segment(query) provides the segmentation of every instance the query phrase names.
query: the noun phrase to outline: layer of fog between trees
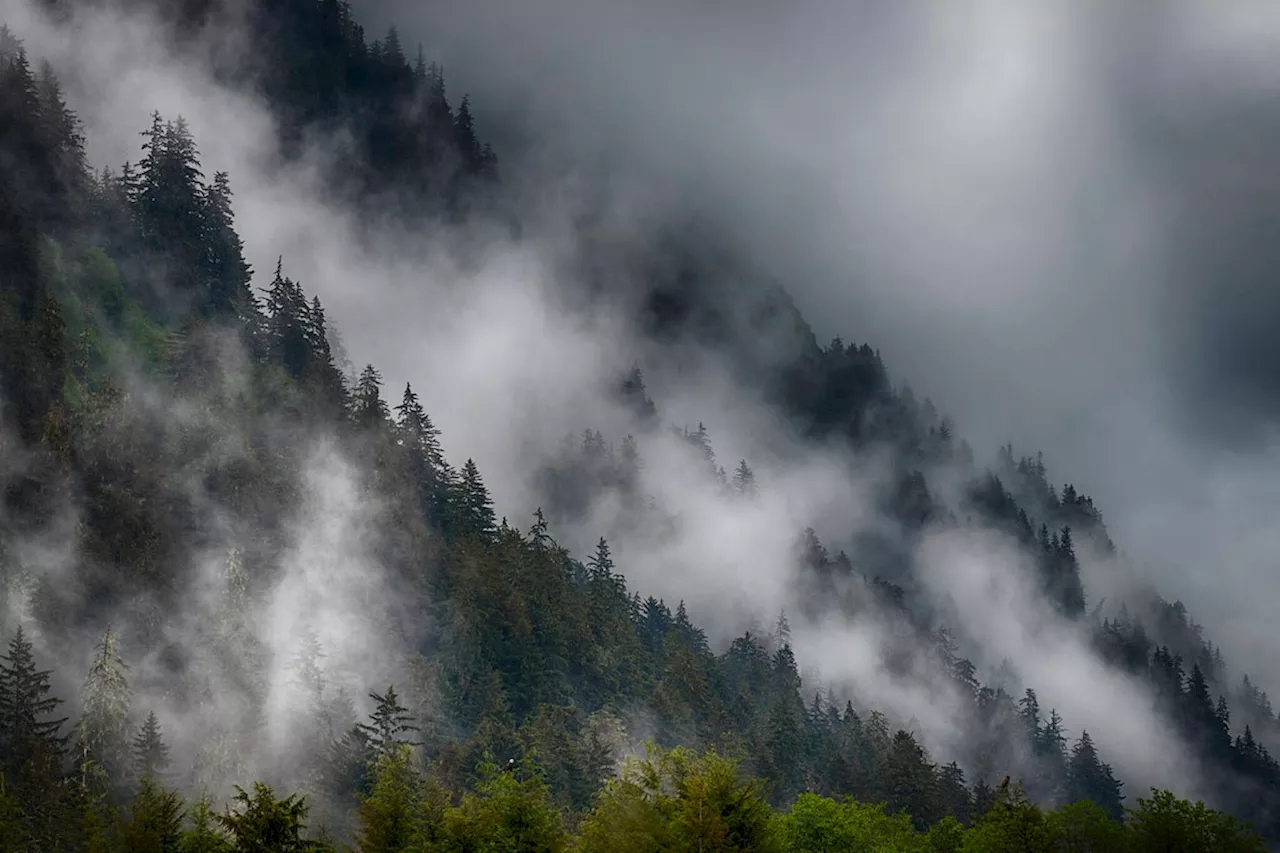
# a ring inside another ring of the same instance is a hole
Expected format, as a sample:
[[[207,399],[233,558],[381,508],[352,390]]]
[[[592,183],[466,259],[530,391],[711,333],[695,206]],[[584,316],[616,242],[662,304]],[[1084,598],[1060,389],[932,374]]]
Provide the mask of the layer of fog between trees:
[[[275,157],[269,115],[248,96],[215,85],[199,56],[171,57],[151,22],[102,13],[60,31],[33,17],[20,0],[2,0],[0,11],[36,58],[52,62],[85,126],[94,167],[135,160],[151,111],[189,120],[207,172],[226,169],[231,175],[238,226],[261,287],[282,253],[286,273],[322,298],[336,327],[353,342],[352,361],[382,366],[390,399],[410,380],[439,427],[450,459],[476,458],[501,514],[523,528],[539,500],[530,479],[534,462],[587,426],[615,441],[637,428],[605,392],[618,370],[651,354],[623,317],[604,309],[587,319],[566,312],[553,261],[573,250],[572,187],[549,186],[537,243],[491,246],[478,272],[461,273],[432,235],[384,233],[359,241],[349,213],[321,202],[316,165],[339,140],[312,140],[311,162],[283,166]],[[677,537],[658,540],[614,538],[618,508],[603,502],[580,528],[552,531],[579,556],[601,535],[609,536],[619,568],[640,592],[687,602],[691,616],[719,643],[750,626],[766,631],[781,610],[792,614],[793,644],[809,685],[834,688],[910,724],[936,757],[947,760],[957,739],[958,699],[932,672],[892,678],[881,669],[885,628],[872,619],[811,625],[798,619],[792,598],[796,537],[808,525],[835,548],[854,531],[887,527],[867,497],[885,465],[876,457],[852,460],[830,450],[798,445],[747,388],[734,387],[724,366],[706,357],[682,360],[679,374],[654,371],[647,377],[665,423],[708,426],[720,465],[730,468],[742,457],[754,468],[761,493],[753,504],[728,502],[689,460],[687,444],[664,431],[641,438],[644,490],[685,519]],[[918,550],[926,591],[977,645],[964,650],[988,677],[1006,659],[1016,677],[1031,673],[1043,707],[1057,707],[1077,735],[1087,728],[1132,791],[1159,783],[1196,796],[1196,778],[1142,686],[1108,669],[1089,651],[1084,634],[1062,620],[1031,590],[1023,555],[995,533],[974,532],[931,535]],[[289,669],[304,627],[317,632],[331,676],[362,697],[369,687],[404,677],[392,652],[398,642],[396,596],[370,555],[380,509],[364,501],[346,464],[323,436],[288,436],[311,444],[310,505],[296,520],[280,583],[262,603],[257,630],[273,657],[268,727],[283,745],[291,708],[304,701]],[[23,561],[53,574],[73,558],[62,543],[68,539],[20,543]],[[138,698],[158,710],[181,761],[198,734],[169,714],[162,695]],[[200,413],[170,409],[164,393],[133,373],[134,400],[174,418],[198,418]],[[227,552],[217,549],[205,561],[207,588],[190,596],[192,609],[212,608]],[[93,637],[84,637],[78,659],[57,661],[63,679],[86,671]],[[648,201],[623,194],[613,200],[620,220]],[[1109,572],[1093,554],[1080,554],[1087,580]],[[928,474],[945,499],[952,477],[940,470]],[[147,650],[125,650],[135,670],[148,667]],[[181,637],[187,614],[170,614],[169,630]]]
[[[1268,2],[1012,2],[981,0],[955,7],[913,0],[686,2],[682,0],[420,0],[357,0],[354,6],[375,33],[397,23],[407,44],[419,38],[490,114],[518,115],[541,157],[577,140],[576,157],[598,154],[681,185],[738,236],[739,248],[782,277],[819,335],[871,340],[894,369],[955,417],[979,452],[1010,439],[1044,449],[1050,470],[1074,481],[1097,500],[1118,543],[1159,572],[1164,595],[1186,601],[1231,661],[1272,684],[1280,675],[1269,651],[1269,603],[1280,591],[1271,562],[1280,542],[1271,519],[1280,504],[1276,361],[1276,184],[1279,12]]]

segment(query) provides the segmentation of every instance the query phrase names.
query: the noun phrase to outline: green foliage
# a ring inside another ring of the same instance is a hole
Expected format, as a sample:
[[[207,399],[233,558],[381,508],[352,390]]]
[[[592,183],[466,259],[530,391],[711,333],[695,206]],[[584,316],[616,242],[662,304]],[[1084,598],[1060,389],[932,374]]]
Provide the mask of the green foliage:
[[[1066,853],[1102,853],[1127,850],[1128,839],[1121,823],[1111,817],[1104,808],[1086,799],[1068,804],[1046,815],[1046,826],[1058,849]]]
[[[360,853],[400,853],[437,840],[441,814],[429,812],[430,800],[428,787],[413,765],[412,752],[408,746],[401,746],[376,758],[372,791],[360,798],[357,846]]]
[[[443,814],[436,849],[442,853],[517,853],[561,853],[569,848],[569,840],[561,814],[551,805],[546,785],[535,774],[519,780],[514,772],[500,772],[491,764],[480,767],[481,777],[475,792],[466,794],[458,807],[449,809]]]
[[[402,736],[410,732],[417,731],[418,727],[409,722],[412,718],[407,709],[400,705],[394,686],[388,686],[386,693],[382,696],[372,692],[370,696],[377,704],[369,724],[359,724],[359,728],[376,758],[397,754],[401,747],[411,745]]]
[[[180,853],[233,853],[233,846],[219,824],[218,816],[213,810],[207,797],[202,797],[188,809],[189,826],[182,833],[179,846]]]
[[[304,819],[309,809],[304,798],[292,794],[282,799],[277,798],[271,788],[257,781],[250,793],[237,786],[232,808],[217,816],[218,821],[231,837],[233,853],[321,853],[323,846],[317,842],[305,839],[303,835],[305,828]]]
[[[692,851],[718,851],[722,853],[764,853],[780,849],[773,816],[762,782],[741,776],[736,762],[712,751],[700,755],[681,747],[669,751],[650,746],[645,758],[630,759],[619,777],[608,782],[581,827],[581,850],[585,853],[627,853],[652,850]]]
[[[954,816],[948,815],[930,828],[927,835],[930,850],[934,853],[958,853],[963,845],[965,832],[964,825]]]
[[[1038,806],[1028,800],[1019,783],[1010,788],[1006,786],[999,792],[995,805],[981,817],[973,828],[967,833],[961,849],[962,853],[1021,853],[1025,851],[1047,851],[1051,849],[1052,837],[1043,812]]]
[[[1137,808],[1130,812],[1128,823],[1133,853],[1206,853],[1262,853],[1266,848],[1262,841],[1232,816],[1210,809],[1203,803],[1178,798],[1168,791],[1153,790],[1150,797],[1137,799]]]
[[[779,835],[784,849],[793,853],[842,853],[853,850],[890,850],[908,853],[928,853],[936,848],[928,837],[918,834],[906,814],[888,815],[882,806],[861,804],[850,800],[839,802],[812,794],[801,794],[780,821]],[[942,840],[951,829],[941,829],[936,837]]]
[[[176,793],[162,789],[150,775],[142,777],[128,817],[121,825],[120,840],[123,848],[138,853],[183,853],[182,837],[184,811],[181,797]]]
[[[38,669],[32,645],[20,627],[9,643],[8,653],[0,658],[0,763],[0,776],[4,781],[4,792],[13,796],[19,805],[16,833],[24,844],[51,850],[63,831],[62,821],[67,817],[61,774],[67,737],[60,733],[65,720],[52,716],[62,701],[51,695],[50,672]]]

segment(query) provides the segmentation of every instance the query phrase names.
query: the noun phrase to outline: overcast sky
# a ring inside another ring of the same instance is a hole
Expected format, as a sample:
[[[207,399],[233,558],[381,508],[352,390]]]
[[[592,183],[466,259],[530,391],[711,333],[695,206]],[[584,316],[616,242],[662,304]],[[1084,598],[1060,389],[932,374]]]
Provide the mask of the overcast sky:
[[[952,414],[981,454],[1008,440],[1027,452],[1043,449],[1054,481],[1070,480],[1098,501],[1121,548],[1155,565],[1164,594],[1183,598],[1234,658],[1280,682],[1268,653],[1270,603],[1279,596],[1280,459],[1271,440],[1280,404],[1280,320],[1273,277],[1280,268],[1280,151],[1280,7],[1262,2],[996,2],[966,3],[738,0],[357,0],[353,5],[373,37],[395,21],[404,41],[445,62],[454,96],[470,91],[479,122],[499,143],[513,130],[544,143],[549,157],[603,157],[616,168],[661,179],[700,199],[757,264],[783,279],[820,336],[870,342],[882,350],[894,374]],[[351,349],[395,361],[378,328],[343,325]]]

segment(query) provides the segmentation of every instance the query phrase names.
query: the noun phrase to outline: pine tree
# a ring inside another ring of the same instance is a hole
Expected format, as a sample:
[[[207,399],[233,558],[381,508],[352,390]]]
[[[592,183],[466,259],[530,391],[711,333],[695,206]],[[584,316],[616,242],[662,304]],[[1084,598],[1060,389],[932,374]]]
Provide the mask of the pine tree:
[[[944,814],[952,816],[963,823],[969,823],[973,812],[973,798],[967,786],[963,770],[953,761],[940,768],[938,778],[939,803]]]
[[[284,367],[288,374],[295,379],[302,378],[311,362],[312,342],[309,330],[309,307],[299,286],[282,274],[282,257],[278,261],[273,279],[267,290],[265,305],[267,321],[268,352],[272,360]]]
[[[792,640],[791,630],[789,621],[784,610],[779,612],[778,618],[776,622],[772,637],[774,645],[778,647],[790,647]]]
[[[882,783],[890,811],[905,811],[910,815],[917,827],[923,829],[940,816],[936,774],[923,749],[909,732],[899,730],[893,737],[887,754],[884,760]]]
[[[215,817],[232,837],[236,853],[319,853],[324,849],[319,843],[302,838],[305,827],[304,820],[310,808],[304,799],[294,794],[279,800],[270,787],[262,783],[254,783],[252,794],[237,786],[233,800],[234,807]]]
[[[611,581],[613,577],[614,564],[611,558],[610,550],[606,540],[602,537],[598,542],[596,551],[588,561],[589,576],[592,581],[596,583]]]
[[[479,175],[484,165],[483,153],[475,131],[474,120],[471,113],[469,96],[464,95],[454,119],[455,143],[464,172],[470,175]]]
[[[203,194],[203,212],[205,244],[202,265],[207,281],[206,312],[212,315],[235,316],[244,304],[248,295],[251,271],[243,256],[243,244],[234,227],[229,176],[224,172],[217,172]]]
[[[431,126],[438,131],[453,126],[453,112],[447,97],[444,69],[439,64],[432,62],[427,69],[428,84],[427,89],[427,118]]]
[[[303,337],[306,343],[306,356],[303,374],[308,387],[312,388],[322,403],[321,411],[324,416],[335,415],[343,410],[348,401],[346,381],[336,361],[330,339],[330,328],[324,309],[318,296],[313,296],[310,305],[306,306],[299,288],[296,298],[307,309],[303,313]]]
[[[1018,714],[1027,734],[1028,744],[1033,747],[1039,742],[1041,735],[1041,714],[1037,696],[1034,690],[1027,688],[1024,695],[1018,704]]]
[[[486,540],[491,538],[496,528],[496,519],[491,499],[475,463],[472,459],[468,459],[463,468],[459,502],[460,518],[463,529]]]
[[[367,365],[358,379],[353,396],[353,419],[360,428],[369,429],[382,425],[389,419],[390,413],[387,405],[381,396],[382,376],[372,365]]]
[[[51,718],[62,701],[50,695],[50,671],[37,669],[31,644],[20,627],[10,641],[8,653],[0,658],[0,755],[6,791],[15,796],[22,809],[22,832],[36,841],[38,849],[56,849],[54,841],[62,830],[60,825],[62,764],[69,736],[60,734],[65,718]]]
[[[1068,766],[1067,799],[1072,802],[1086,800],[1094,802],[1115,820],[1122,819],[1124,812],[1121,784],[1114,778],[1111,768],[1100,760],[1090,735],[1085,730],[1073,749]]]
[[[373,693],[369,695],[377,704],[368,724],[360,724],[358,728],[366,737],[375,755],[382,756],[391,754],[400,747],[415,744],[400,737],[403,733],[419,731],[418,727],[411,723],[412,717],[408,710],[399,704],[398,697],[393,686],[389,686],[384,696]]]
[[[208,291],[201,293],[201,269],[206,269],[206,190],[195,143],[185,119],[179,117],[173,122],[164,122],[158,113],[154,113],[151,127],[142,134],[144,155],[138,165],[135,204],[143,244],[167,275],[167,283],[176,287],[178,292],[207,302]]]
[[[123,821],[120,834],[123,847],[132,853],[178,853],[182,852],[183,807],[181,799],[176,793],[164,790],[152,776],[145,775],[141,778],[138,791],[134,798],[128,819]]]
[[[401,403],[397,408],[397,425],[405,445],[413,454],[414,462],[423,466],[424,470],[434,477],[442,465],[444,457],[439,438],[440,432],[434,425],[410,385],[407,382]]]
[[[92,762],[102,767],[110,777],[117,778],[130,768],[130,746],[132,698],[126,675],[127,667],[120,656],[114,632],[109,626],[97,647],[97,654],[86,679],[84,690],[83,711],[76,730],[78,758],[82,765]]]
[[[192,805],[187,814],[189,827],[182,833],[179,848],[180,853],[234,853],[231,842],[222,830],[218,816],[212,808],[206,794]]]
[[[633,412],[642,424],[649,425],[653,423],[657,417],[656,407],[652,399],[648,396],[642,372],[639,366],[635,365],[619,384],[617,392],[621,402]]]
[[[755,496],[757,489],[754,472],[743,459],[735,471],[732,481],[732,488],[736,494],[746,497],[751,497]]]
[[[383,58],[394,70],[398,71],[407,64],[397,29],[393,25],[388,31],[383,43]]]
[[[36,81],[36,90],[39,107],[38,133],[45,147],[53,182],[45,191],[49,197],[48,224],[56,234],[72,226],[83,212],[89,195],[90,177],[84,150],[84,140],[78,118],[68,107],[64,99],[61,86],[48,62],[44,62]]]
[[[132,743],[133,770],[138,778],[148,778],[162,779],[170,763],[169,748],[163,740],[158,719],[154,711],[151,711],[135,736]]]
[[[412,849],[413,842],[420,841],[424,792],[424,784],[412,765],[410,749],[402,747],[377,759],[372,790],[369,795],[360,797],[358,845],[359,853],[399,853]]]
[[[529,543],[535,551],[544,551],[554,545],[549,533],[549,525],[540,506],[534,512],[534,522],[529,531]]]

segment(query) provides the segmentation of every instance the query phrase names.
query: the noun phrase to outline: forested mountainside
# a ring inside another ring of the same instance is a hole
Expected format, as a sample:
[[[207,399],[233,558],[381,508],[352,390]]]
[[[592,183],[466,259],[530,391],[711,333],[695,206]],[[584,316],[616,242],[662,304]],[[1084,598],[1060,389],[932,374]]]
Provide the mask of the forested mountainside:
[[[1052,486],[1042,461],[1002,448],[992,470],[981,468],[949,419],[896,383],[871,345],[819,344],[780,288],[756,286],[738,302],[695,246],[644,263],[632,319],[647,336],[725,351],[806,441],[889,462],[872,497],[887,525],[824,545],[814,528],[797,530],[791,559],[775,569],[795,582],[798,609],[722,644],[711,640],[700,615],[630,582],[605,537],[591,553],[571,554],[555,537],[614,506],[610,537],[663,539],[692,523],[652,490],[648,461],[674,443],[697,475],[697,498],[751,513],[773,488],[747,461],[721,463],[705,426],[672,428],[640,369],[620,363],[613,401],[630,414],[631,433],[605,436],[594,423],[525,470],[543,498],[525,520],[500,518],[464,436],[442,437],[413,387],[386,389],[374,365],[349,378],[338,365],[323,305],[289,277],[287,257],[272,271],[250,271],[233,215],[234,174],[203,174],[198,143],[181,116],[154,116],[130,165],[88,164],[81,128],[54,74],[9,30],[0,31],[0,393],[4,502],[0,530],[6,652],[0,660],[0,849],[20,851],[559,850],[1261,850],[1280,841],[1280,723],[1265,693],[1229,665],[1183,608],[1151,594],[1104,610],[1081,582],[1079,553],[1114,553],[1100,511],[1071,485]],[[241,9],[264,44],[253,67],[220,67],[230,84],[260,87],[280,117],[285,150],[342,126],[354,142],[330,167],[347,203],[374,204],[392,194],[405,217],[457,229],[502,207],[496,155],[478,139],[466,99],[451,103],[440,68],[407,53],[394,32],[371,43],[338,0],[259,1]],[[970,632],[922,592],[920,549],[930,536],[978,531],[1005,536],[1027,555],[1025,583],[1112,672],[1155,697],[1148,724],[1167,728],[1181,767],[1209,805],[1127,786],[1090,733],[1039,702],[1035,681],[970,657]],[[822,685],[793,650],[792,631],[817,625],[877,626],[884,679],[913,678],[949,702],[950,754],[927,753],[918,724],[833,681]],[[209,4],[183,4],[173,39],[198,39]],[[785,347],[751,355],[762,328],[788,330]],[[55,3],[51,14],[74,17],[74,3]]]

